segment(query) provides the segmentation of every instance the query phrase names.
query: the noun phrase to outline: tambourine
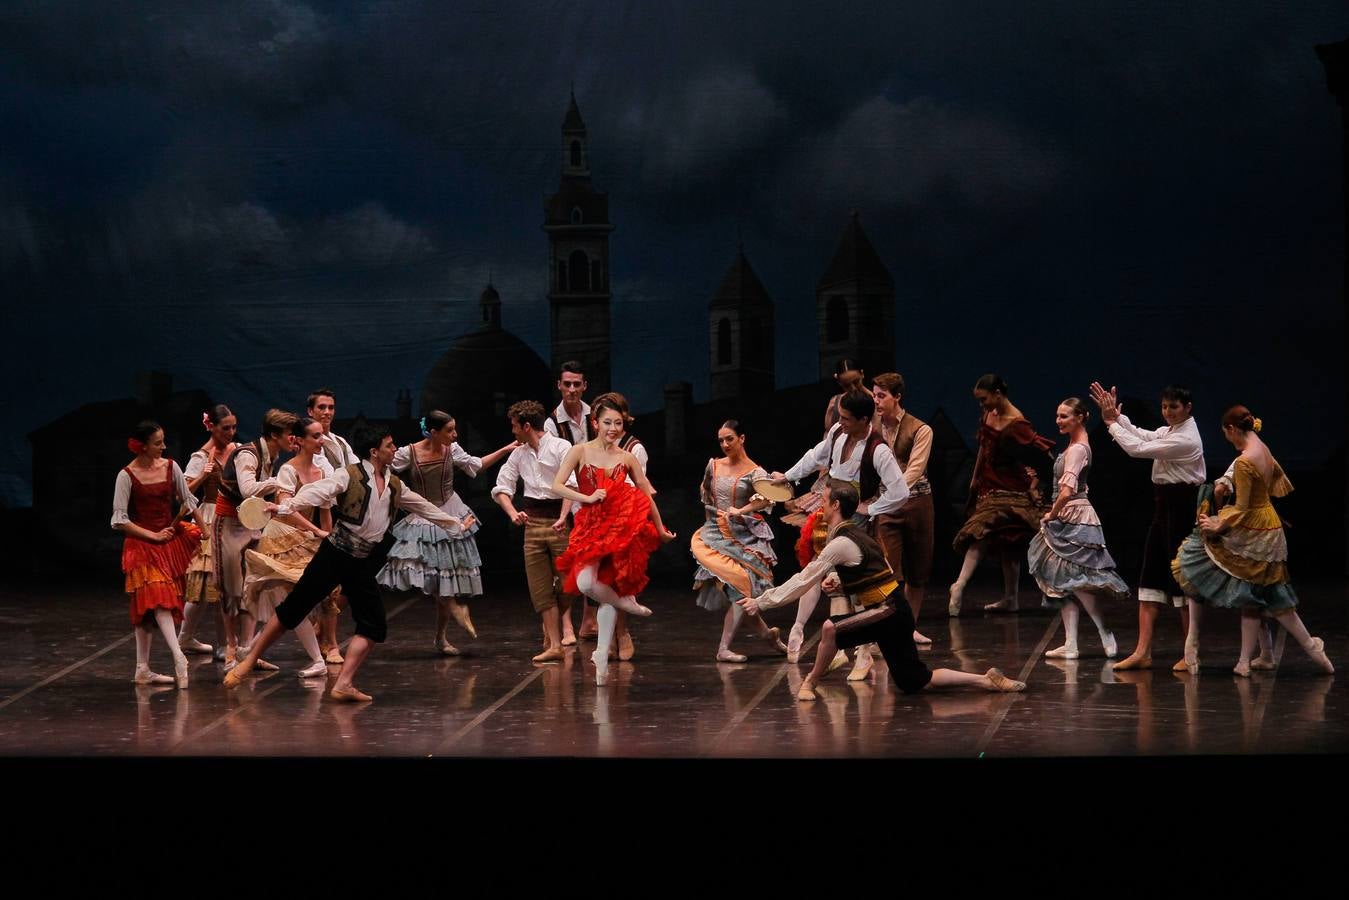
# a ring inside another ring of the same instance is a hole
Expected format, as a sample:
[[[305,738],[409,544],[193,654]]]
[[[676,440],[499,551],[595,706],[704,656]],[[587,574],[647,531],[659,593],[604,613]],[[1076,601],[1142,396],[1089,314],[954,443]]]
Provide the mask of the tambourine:
[[[267,502],[262,497],[257,496],[244,499],[237,507],[237,517],[240,523],[244,528],[256,531],[261,530],[272,520],[272,514],[266,510]]]
[[[774,502],[784,502],[792,499],[794,495],[793,487],[790,482],[777,483],[769,479],[760,479],[752,482],[755,491],[761,496]]]

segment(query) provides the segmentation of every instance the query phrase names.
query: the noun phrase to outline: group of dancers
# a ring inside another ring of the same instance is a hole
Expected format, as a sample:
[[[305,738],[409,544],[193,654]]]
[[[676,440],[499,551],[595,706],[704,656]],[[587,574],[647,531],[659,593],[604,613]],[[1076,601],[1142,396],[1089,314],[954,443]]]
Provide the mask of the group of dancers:
[[[331,431],[337,397],[326,387],[309,395],[305,415],[269,409],[256,441],[239,442],[235,414],[221,404],[202,415],[208,437],[183,470],[165,455],[164,431],[155,422],[141,422],[127,443],[135,458],[118,474],[111,526],[124,534],[123,566],[137,653],[135,682],[188,687],[187,653],[215,654],[233,688],[256,669],[276,669],[262,655],[290,630],[311,659],[300,678],[328,677],[330,664],[340,667],[329,694],[336,701],[369,702],[372,696],[354,684],[361,664],[388,635],[381,589],[421,593],[437,603],[434,648],[443,655],[460,653],[447,637],[450,620],[476,638],[469,602],[483,594],[476,516],[455,491],[456,469],[470,477],[501,463],[491,497],[520,532],[529,594],[544,636],[535,663],[561,661],[567,648],[593,636],[596,684],[606,684],[610,659],[636,655],[626,620],[653,612],[640,602],[651,552],[677,537],[663,523],[625,398],[609,392],[587,402],[583,365],[569,360],[558,372],[560,401],[550,414],[537,400],[518,401],[506,411],[513,441],[479,458],[460,447],[454,417],[433,409],[420,422],[423,439],[399,448],[386,428],[359,425],[346,440]],[[697,605],[724,614],[716,660],[744,662],[731,643],[746,627],[793,663],[799,663],[807,624],[822,596],[831,603],[811,669],[797,696],[812,701],[821,677],[850,662],[844,648],[856,648],[849,680],[868,678],[879,653],[901,691],[953,686],[1020,692],[1026,686],[993,668],[981,675],[925,666],[917,647],[933,643],[916,628],[932,567],[935,512],[927,473],[933,430],[905,409],[906,382],[897,372],[878,375],[868,384],[860,367],[845,359],[836,376],[841,390],[826,405],[824,438],[785,472],[764,470],[748,454],[749,435],[735,419],[717,429],[721,455],[708,460],[700,490],[706,517],[690,539]],[[1172,385],[1161,392],[1162,429],[1138,429],[1123,413],[1116,391],[1093,383],[1089,393],[1115,442],[1130,456],[1153,460],[1154,506],[1138,593],[1139,644],[1115,669],[1149,667],[1156,621],[1168,603],[1180,610],[1185,647],[1176,671],[1199,671],[1199,627],[1205,606],[1241,610],[1241,650],[1234,673],[1274,667],[1268,622],[1280,623],[1324,673],[1334,672],[1320,639],[1310,636],[1296,612],[1281,521],[1269,500],[1293,489],[1259,435],[1262,423],[1243,406],[1227,409],[1221,427],[1240,455],[1210,489],[1189,391]],[[1059,456],[1011,401],[1003,378],[985,374],[972,389],[982,411],[966,521],[953,540],[964,561],[949,594],[948,615],[961,615],[965,590],[981,559],[997,554],[1004,574],[1004,595],[985,610],[1015,612],[1023,558],[1047,601],[1060,609],[1066,640],[1046,656],[1077,659],[1080,612],[1096,625],[1106,657],[1118,655],[1104,616],[1111,600],[1128,599],[1088,497],[1090,409],[1076,396],[1059,403],[1054,422],[1069,444]],[[775,587],[773,535],[767,517],[786,484],[815,478],[809,489],[787,501],[785,521],[801,527],[795,549],[802,570]],[[799,608],[785,644],[759,613],[795,600]],[[173,656],[175,676],[155,674],[148,663],[154,631],[161,633]],[[246,527],[238,513],[250,498],[262,498],[270,518],[260,530]],[[337,619],[350,608],[355,633],[343,656],[337,638]],[[217,646],[196,637],[206,612],[215,611]]]

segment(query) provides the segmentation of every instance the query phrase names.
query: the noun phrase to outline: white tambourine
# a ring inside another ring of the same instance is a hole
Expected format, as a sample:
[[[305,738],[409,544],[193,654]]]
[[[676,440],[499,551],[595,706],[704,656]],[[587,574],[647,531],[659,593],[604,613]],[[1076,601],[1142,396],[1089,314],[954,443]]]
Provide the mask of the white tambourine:
[[[241,525],[247,529],[257,531],[263,529],[272,518],[272,514],[266,510],[267,501],[260,497],[256,496],[242,500],[237,509],[237,516]]]

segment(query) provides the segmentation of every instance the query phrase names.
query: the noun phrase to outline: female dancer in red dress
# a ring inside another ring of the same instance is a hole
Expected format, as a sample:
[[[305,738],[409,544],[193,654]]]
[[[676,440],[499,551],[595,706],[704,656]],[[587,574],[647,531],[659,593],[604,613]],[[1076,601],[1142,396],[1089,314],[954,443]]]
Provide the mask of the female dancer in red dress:
[[[623,399],[605,396],[596,402],[591,411],[599,431],[595,439],[573,446],[559,468],[551,489],[559,496],[581,503],[575,514],[575,523],[566,552],[557,559],[557,568],[564,576],[564,592],[585,594],[600,604],[598,612],[598,645],[591,658],[596,667],[596,684],[603,685],[607,679],[608,657],[618,610],[641,616],[651,616],[651,610],[635,601],[648,582],[646,571],[648,556],[663,542],[673,540],[675,535],[665,529],[655,503],[650,498],[654,491],[634,455],[617,447],[624,433]],[[580,491],[568,487],[565,482],[574,472]],[[629,476],[636,482],[636,487],[628,483]]]
[[[163,458],[165,447],[164,432],[156,422],[144,421],[136,428],[127,446],[137,457],[117,475],[111,526],[125,535],[122,563],[136,643],[137,663],[133,680],[138,684],[176,684],[179,689],[188,688],[188,667],[175,628],[182,621],[185,575],[202,538],[198,525],[175,520],[178,502],[193,512],[198,506],[176,461]],[[153,629],[158,627],[174,658],[175,677],[152,673],[148,663]]]

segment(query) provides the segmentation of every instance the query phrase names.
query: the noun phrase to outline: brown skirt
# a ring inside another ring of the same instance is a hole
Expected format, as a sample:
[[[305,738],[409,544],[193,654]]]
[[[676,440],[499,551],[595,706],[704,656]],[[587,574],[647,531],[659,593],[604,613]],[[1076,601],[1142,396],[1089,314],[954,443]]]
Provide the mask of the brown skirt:
[[[961,554],[973,543],[986,540],[1002,549],[1026,551],[1032,537],[1039,531],[1041,518],[1049,508],[1036,504],[1029,494],[1022,492],[992,491],[978,497],[974,511],[954,538],[952,547]]]

